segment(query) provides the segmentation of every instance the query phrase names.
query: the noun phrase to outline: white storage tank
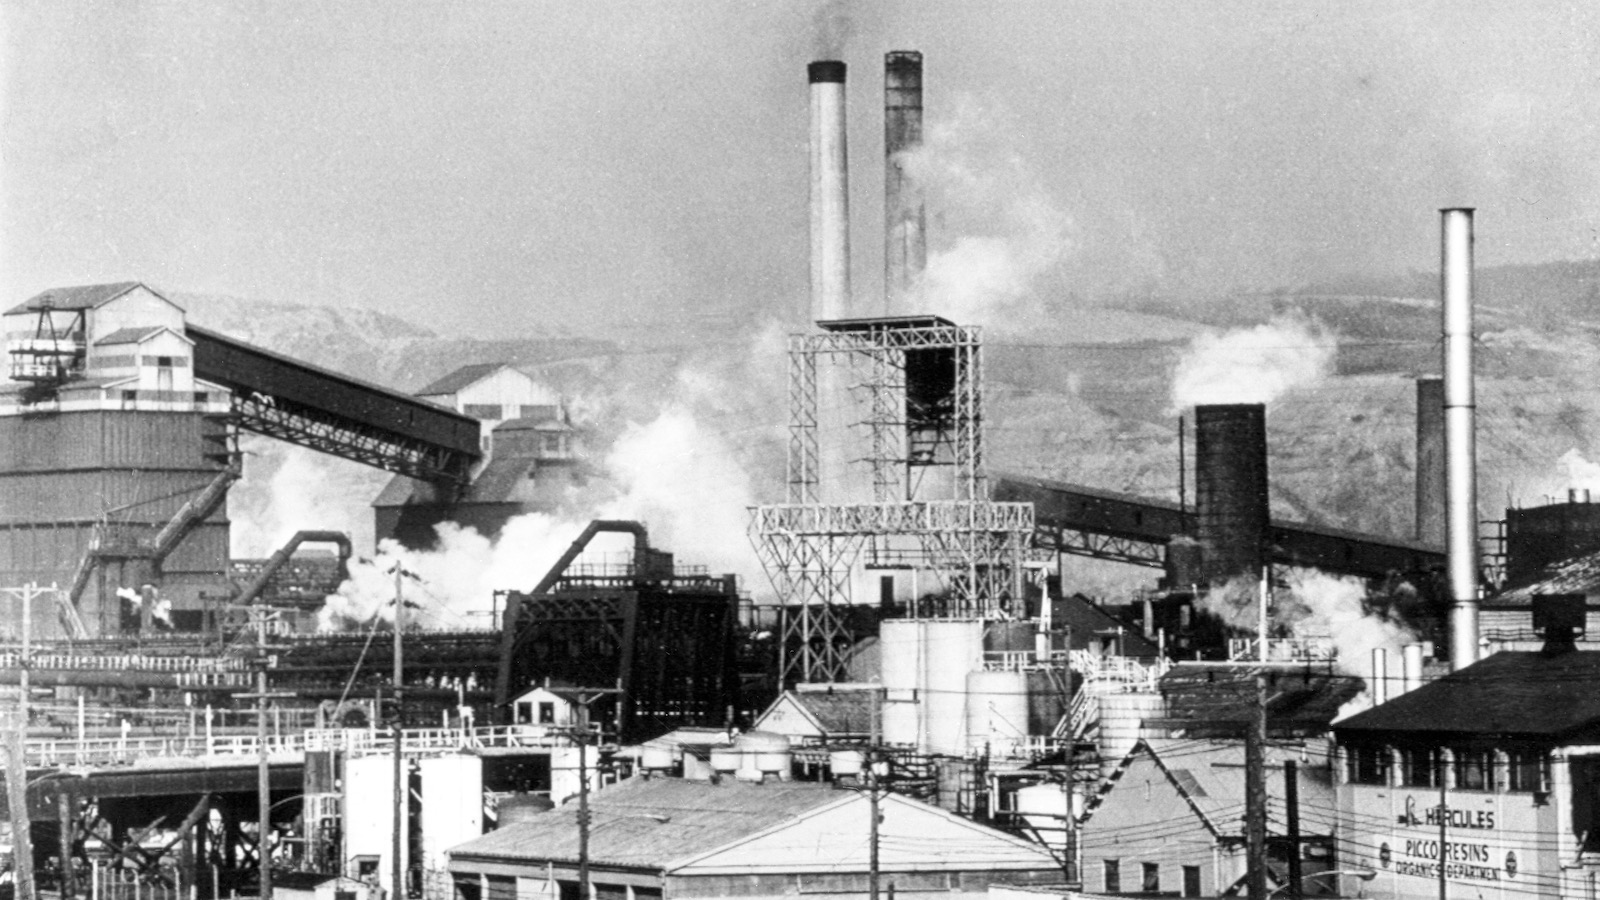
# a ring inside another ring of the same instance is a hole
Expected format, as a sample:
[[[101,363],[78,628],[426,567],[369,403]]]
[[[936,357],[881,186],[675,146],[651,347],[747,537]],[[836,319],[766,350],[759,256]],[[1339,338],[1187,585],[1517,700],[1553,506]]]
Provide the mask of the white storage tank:
[[[1099,699],[1099,747],[1102,776],[1110,775],[1143,736],[1143,719],[1161,717],[1164,712],[1163,699],[1159,693],[1128,692],[1102,694]]]
[[[419,808],[421,831],[421,854],[425,868],[443,870],[449,861],[445,853],[449,848],[476,838],[484,834],[482,759],[476,756],[451,755],[438,757],[425,757],[418,761],[421,783],[421,801]]]
[[[763,775],[776,775],[786,778],[791,774],[792,758],[790,741],[787,736],[767,731],[750,731],[739,734],[734,743],[749,760],[747,764]]]
[[[711,748],[709,753],[710,767],[713,773],[721,775],[734,774],[740,767],[743,755],[737,746],[718,746]]]
[[[640,755],[640,769],[647,772],[666,772],[675,768],[674,750],[671,745],[659,742],[648,742],[643,745]]]
[[[829,757],[830,770],[835,777],[860,777],[866,760],[862,751],[846,749],[831,751]]]
[[[890,701],[884,705],[884,738],[888,743],[913,744],[925,753],[959,755],[967,750],[967,675],[983,668],[983,623],[975,620],[892,620],[883,622],[879,630],[883,656],[882,678]],[[916,702],[893,702],[914,697]]]
[[[975,671],[967,675],[967,735],[972,749],[980,750],[986,745],[995,750],[1015,748],[1025,744],[1028,733],[1029,694],[1027,676],[1024,672],[990,671]]]

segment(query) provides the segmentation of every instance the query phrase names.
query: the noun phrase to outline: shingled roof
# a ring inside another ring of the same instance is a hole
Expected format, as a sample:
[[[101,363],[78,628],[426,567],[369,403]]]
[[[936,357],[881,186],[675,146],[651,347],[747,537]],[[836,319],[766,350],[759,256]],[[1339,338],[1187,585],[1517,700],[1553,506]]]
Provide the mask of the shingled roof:
[[[1600,738],[1600,652],[1574,651],[1551,655],[1539,652],[1501,652],[1426,684],[1384,704],[1341,721],[1333,730],[1341,738],[1366,734],[1408,734],[1416,737],[1466,735],[1590,741]]]
[[[1191,736],[1204,734],[1233,735],[1255,715],[1255,671],[1248,667],[1186,663],[1173,668],[1162,677],[1158,688],[1165,701],[1166,714],[1158,723],[1164,728],[1182,730]],[[1312,735],[1325,733],[1343,706],[1364,690],[1364,680],[1324,670],[1287,668],[1268,674],[1268,728],[1273,734]]]
[[[8,310],[7,315],[43,309],[47,306],[54,309],[75,310],[96,308],[133,290],[142,287],[159,297],[169,299],[139,282],[132,281],[114,283],[54,288],[41,292],[23,303]]]

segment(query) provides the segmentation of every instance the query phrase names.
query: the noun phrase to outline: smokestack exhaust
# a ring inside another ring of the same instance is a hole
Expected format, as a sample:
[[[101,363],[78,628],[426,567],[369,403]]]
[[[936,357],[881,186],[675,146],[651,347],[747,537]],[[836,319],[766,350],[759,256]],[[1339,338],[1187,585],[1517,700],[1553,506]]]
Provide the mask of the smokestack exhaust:
[[[906,170],[906,155],[922,146],[923,122],[922,77],[922,53],[914,51],[891,51],[885,56],[885,215],[885,313],[916,312],[920,307],[920,286],[926,263],[925,217],[923,191]]]
[[[1475,397],[1474,393],[1472,280],[1473,274],[1473,210],[1469,208],[1441,209],[1441,282],[1447,472],[1446,537],[1448,580],[1451,599],[1451,660],[1454,671],[1478,661],[1478,567],[1475,453]]]
[[[808,67],[811,97],[811,319],[819,321],[846,318],[850,307],[850,264],[845,82],[847,66],[842,61],[825,60],[810,63]]]

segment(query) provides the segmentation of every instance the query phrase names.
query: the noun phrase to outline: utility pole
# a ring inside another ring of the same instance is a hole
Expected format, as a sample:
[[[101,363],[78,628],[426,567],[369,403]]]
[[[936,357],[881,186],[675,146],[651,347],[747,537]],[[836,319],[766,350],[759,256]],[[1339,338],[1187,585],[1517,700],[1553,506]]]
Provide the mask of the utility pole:
[[[588,849],[590,832],[588,773],[586,758],[590,728],[590,704],[606,695],[619,695],[623,693],[620,683],[615,688],[554,688],[547,677],[544,682],[545,689],[558,695],[569,696],[579,711],[578,722],[575,732],[578,747],[579,803],[578,815],[579,835],[578,859],[579,867],[579,900],[591,900],[591,892]]]
[[[1288,896],[1294,900],[1298,900],[1302,896],[1303,884],[1298,788],[1298,763],[1293,760],[1286,760],[1284,764],[1285,789],[1284,796],[1286,808],[1286,834],[1290,847],[1288,866]]]
[[[1439,810],[1438,816],[1439,820],[1438,884],[1440,900],[1448,900],[1448,886],[1446,872],[1448,825],[1447,773],[1443,748],[1437,750],[1438,756],[1437,772],[1440,791]]]
[[[255,650],[256,679],[254,693],[235,694],[236,699],[254,699],[256,718],[258,832],[257,850],[260,900],[271,900],[273,888],[272,881],[270,843],[271,827],[271,796],[270,763],[267,722],[267,703],[269,699],[293,697],[293,692],[268,693],[268,670],[271,665],[270,650],[281,649],[268,644],[268,625],[278,610],[266,605],[264,598],[259,598],[247,608],[254,620],[257,642]],[[208,747],[210,733],[208,717]]]
[[[393,569],[395,582],[395,605],[392,655],[393,659],[392,684],[394,711],[392,723],[393,736],[393,807],[392,866],[392,900],[402,900],[406,897],[404,848],[407,828],[406,806],[407,792],[404,776],[403,729],[403,628],[405,602],[403,594],[404,568],[397,562]]]
[[[869,900],[880,900],[880,821],[881,817],[877,768],[881,738],[880,725],[881,708],[880,697],[881,688],[874,688],[870,693],[870,740],[866,761],[866,783],[869,799],[870,830],[869,835]]]
[[[6,736],[7,759],[6,764],[7,790],[13,833],[13,860],[16,897],[20,900],[36,900],[37,895],[33,869],[33,848],[27,797],[26,734],[30,718],[31,614],[33,597],[44,592],[35,582],[22,588],[6,589],[5,593],[21,602],[21,653],[19,659],[19,694],[14,713],[16,720]],[[53,583],[48,590],[56,590]]]
[[[1245,752],[1246,772],[1246,804],[1247,894],[1249,900],[1267,900],[1266,840],[1267,826],[1267,795],[1265,783],[1264,747],[1266,739],[1267,709],[1267,677],[1265,671],[1255,672],[1255,692],[1254,715],[1246,730]]]

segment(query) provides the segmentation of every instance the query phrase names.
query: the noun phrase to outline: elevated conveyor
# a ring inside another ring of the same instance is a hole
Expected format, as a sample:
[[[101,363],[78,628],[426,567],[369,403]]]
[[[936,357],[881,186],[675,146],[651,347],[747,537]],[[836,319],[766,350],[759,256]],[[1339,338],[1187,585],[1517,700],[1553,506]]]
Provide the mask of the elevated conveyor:
[[[232,418],[237,427],[411,477],[456,487],[467,483],[472,464],[481,456],[479,421],[414,397],[306,363],[191,325],[185,330],[194,343],[195,377],[229,389],[233,393]]]
[[[991,498],[998,502],[1033,502],[1035,509],[1034,545],[1044,549],[1155,567],[1164,566],[1166,544],[1175,536],[1195,533],[1196,513],[1173,503],[1130,496],[1057,481],[1009,475],[991,477]],[[1270,527],[1270,556],[1274,564],[1304,566],[1357,577],[1382,578],[1393,572],[1414,573],[1440,569],[1444,564],[1444,550],[1421,543],[1301,523],[1274,521]]]

